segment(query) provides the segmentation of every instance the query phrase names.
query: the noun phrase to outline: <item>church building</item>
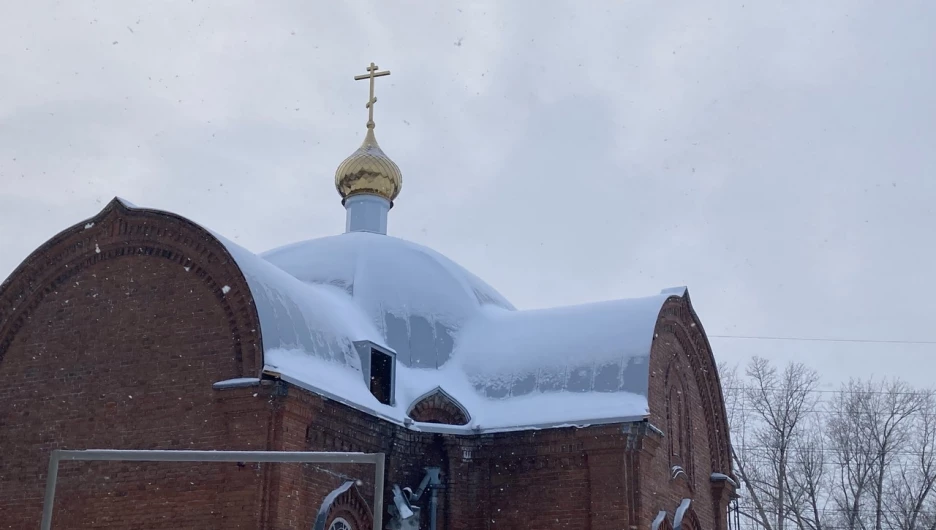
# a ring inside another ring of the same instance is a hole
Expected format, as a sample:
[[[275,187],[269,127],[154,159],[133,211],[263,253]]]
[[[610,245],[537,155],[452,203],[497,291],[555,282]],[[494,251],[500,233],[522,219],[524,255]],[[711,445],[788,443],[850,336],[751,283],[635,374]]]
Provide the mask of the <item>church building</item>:
[[[52,529],[262,529],[370,530],[379,512],[385,528],[447,530],[517,529],[618,530],[728,530],[728,503],[735,494],[724,401],[712,350],[685,287],[668,288],[648,296],[540,310],[519,309],[487,283],[436,251],[388,234],[388,219],[403,182],[401,171],[376,142],[374,115],[374,79],[383,75],[373,63],[358,79],[370,81],[369,117],[364,143],[338,166],[334,180],[346,213],[346,233],[298,242],[258,255],[181,216],[114,199],[101,212],[66,229],[34,251],[0,286],[0,529],[39,529],[51,450],[117,449],[362,452],[385,455],[383,502],[376,506],[374,466],[359,464],[320,464],[117,462],[63,462],[58,474]]]

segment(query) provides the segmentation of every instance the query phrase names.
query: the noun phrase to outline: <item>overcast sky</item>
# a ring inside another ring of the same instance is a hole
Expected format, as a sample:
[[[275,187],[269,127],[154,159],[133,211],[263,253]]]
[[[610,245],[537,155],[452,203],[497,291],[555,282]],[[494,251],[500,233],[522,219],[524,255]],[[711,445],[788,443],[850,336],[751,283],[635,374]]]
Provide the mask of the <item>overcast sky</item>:
[[[911,341],[935,340],[936,301],[929,291],[936,253],[932,233],[936,220],[936,3],[929,1],[589,1],[311,2],[298,0],[9,2],[0,11],[0,278],[5,278],[29,253],[58,232],[98,212],[114,196],[181,214],[258,252],[291,242],[343,232],[344,212],[332,180],[337,164],[361,144],[366,118],[367,83],[352,81],[372,61],[393,74],[377,81],[376,136],[404,173],[404,188],[390,215],[390,234],[433,247],[481,276],[522,309],[655,294],[662,288],[687,284],[708,334]],[[936,345],[804,342],[712,338],[718,360],[738,363],[751,355],[806,361],[834,385],[845,376],[899,375],[916,384],[929,384]]]

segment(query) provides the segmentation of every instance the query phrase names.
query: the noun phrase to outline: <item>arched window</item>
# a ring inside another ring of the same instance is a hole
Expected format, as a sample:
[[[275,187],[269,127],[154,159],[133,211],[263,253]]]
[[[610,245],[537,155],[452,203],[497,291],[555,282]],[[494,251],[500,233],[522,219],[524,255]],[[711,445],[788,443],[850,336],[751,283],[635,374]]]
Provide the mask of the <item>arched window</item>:
[[[355,530],[350,523],[346,520],[340,517],[334,519],[329,527],[329,530]]]
[[[679,371],[680,367],[675,361],[669,368],[666,379],[666,431],[668,455],[673,479],[682,476],[688,483],[691,490],[694,484],[694,464],[692,452],[692,428],[689,410],[689,397],[687,387]]]
[[[682,465],[685,446],[684,412],[684,398],[680,384],[676,384],[670,387],[667,402],[667,422],[669,441],[669,447],[673,465]]]

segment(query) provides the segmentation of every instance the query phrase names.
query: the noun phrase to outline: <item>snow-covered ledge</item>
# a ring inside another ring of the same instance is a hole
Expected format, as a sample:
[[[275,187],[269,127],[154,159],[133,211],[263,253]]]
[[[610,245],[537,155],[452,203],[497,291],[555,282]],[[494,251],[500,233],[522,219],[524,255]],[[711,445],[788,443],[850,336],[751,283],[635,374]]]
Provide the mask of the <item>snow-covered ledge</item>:
[[[674,517],[673,530],[682,530],[682,523],[685,516],[691,504],[691,499],[683,498],[681,502],[676,511]]]
[[[212,388],[217,390],[252,387],[260,385],[260,378],[238,378],[220,381],[213,383]]]
[[[671,470],[671,480],[675,480],[677,478],[681,475],[688,481],[688,476],[684,469],[678,465],[674,465]]]
[[[713,482],[727,482],[734,487],[738,488],[737,482],[729,476],[725,474],[716,472],[711,474],[710,481]]]

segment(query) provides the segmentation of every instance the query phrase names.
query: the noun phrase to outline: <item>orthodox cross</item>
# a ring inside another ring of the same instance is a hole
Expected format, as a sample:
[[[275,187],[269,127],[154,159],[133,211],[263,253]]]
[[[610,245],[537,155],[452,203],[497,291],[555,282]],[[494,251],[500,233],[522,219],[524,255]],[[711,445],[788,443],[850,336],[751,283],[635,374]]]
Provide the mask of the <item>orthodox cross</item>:
[[[369,79],[370,83],[370,97],[366,106],[369,110],[369,118],[367,124],[368,128],[373,129],[375,125],[373,118],[373,107],[377,100],[374,94],[375,84],[375,78],[378,77],[390,75],[390,71],[378,71],[378,67],[372,62],[367,69],[368,73],[366,74],[355,76],[353,80],[362,80]]]

